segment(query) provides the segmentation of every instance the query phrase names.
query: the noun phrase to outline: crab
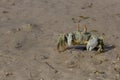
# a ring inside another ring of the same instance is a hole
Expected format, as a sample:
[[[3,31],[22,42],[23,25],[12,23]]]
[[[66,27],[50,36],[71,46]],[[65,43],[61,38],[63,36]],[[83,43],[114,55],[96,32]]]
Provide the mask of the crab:
[[[101,37],[94,35],[98,33],[97,32],[96,30],[93,30],[89,32],[88,33],[87,28],[85,24],[83,31],[81,29],[80,31],[79,23],[78,26],[78,30],[74,32],[66,33],[60,35],[58,39],[57,46],[57,50],[58,52],[62,52],[68,49],[66,48],[72,45],[86,45],[86,49],[89,51],[91,51],[96,48],[98,48],[97,51],[98,52],[100,53],[103,52],[104,48],[103,36],[104,35],[100,36]]]

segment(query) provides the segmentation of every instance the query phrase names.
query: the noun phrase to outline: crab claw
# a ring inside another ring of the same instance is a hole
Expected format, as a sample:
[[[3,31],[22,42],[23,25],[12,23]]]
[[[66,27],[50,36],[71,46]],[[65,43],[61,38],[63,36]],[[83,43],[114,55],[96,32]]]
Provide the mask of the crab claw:
[[[93,38],[89,40],[87,44],[86,49],[89,51],[93,50],[96,46],[97,48],[98,42],[98,38],[93,36],[92,35]]]

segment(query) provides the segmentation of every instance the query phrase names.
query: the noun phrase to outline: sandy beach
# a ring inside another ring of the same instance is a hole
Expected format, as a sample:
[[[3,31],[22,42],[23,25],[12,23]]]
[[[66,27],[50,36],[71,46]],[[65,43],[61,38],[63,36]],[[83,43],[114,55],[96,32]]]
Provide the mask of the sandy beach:
[[[120,80],[120,0],[0,0],[0,80]],[[77,24],[72,21],[72,18],[75,18],[79,16],[87,17],[87,19],[81,21],[80,24],[81,29],[83,29],[82,26],[86,25],[88,30],[88,31],[93,30],[97,30],[100,34],[105,33],[104,44],[105,42],[105,49],[104,53],[96,55],[96,51],[87,51],[81,48],[67,50],[59,54],[56,50],[56,46],[59,33],[60,34],[72,32],[77,30]]]

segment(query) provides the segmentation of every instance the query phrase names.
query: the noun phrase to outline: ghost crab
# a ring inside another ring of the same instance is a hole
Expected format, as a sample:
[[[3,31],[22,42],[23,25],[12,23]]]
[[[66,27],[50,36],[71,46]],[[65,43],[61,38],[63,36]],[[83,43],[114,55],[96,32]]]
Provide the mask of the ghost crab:
[[[81,29],[80,31],[79,22],[78,25],[78,30],[74,32],[63,34],[60,35],[58,39],[57,47],[57,51],[60,52],[65,51],[66,50],[68,46],[75,45],[86,45],[86,49],[89,51],[91,51],[96,48],[97,48],[97,52],[99,53],[103,52],[104,48],[104,44],[103,40],[104,34],[103,34],[100,36],[95,35],[98,34],[96,30],[93,30],[89,32],[88,33],[87,28],[85,24],[83,31]]]

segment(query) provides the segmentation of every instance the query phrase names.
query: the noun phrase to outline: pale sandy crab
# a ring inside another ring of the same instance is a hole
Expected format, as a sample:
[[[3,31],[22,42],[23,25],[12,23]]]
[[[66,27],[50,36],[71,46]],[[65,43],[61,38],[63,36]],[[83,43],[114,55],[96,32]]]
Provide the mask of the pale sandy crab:
[[[97,34],[97,31],[95,30],[93,30],[89,32],[88,32],[85,24],[84,29],[85,30],[81,31],[78,23],[78,30],[74,32],[63,34],[60,35],[58,39],[57,47],[57,51],[61,52],[66,50],[68,46],[75,45],[85,45],[87,50],[90,51],[91,51],[96,48],[99,48],[96,50],[100,53],[103,52],[104,48],[103,35],[101,36],[100,37],[95,35],[96,32]],[[94,31],[95,33],[93,33]]]

